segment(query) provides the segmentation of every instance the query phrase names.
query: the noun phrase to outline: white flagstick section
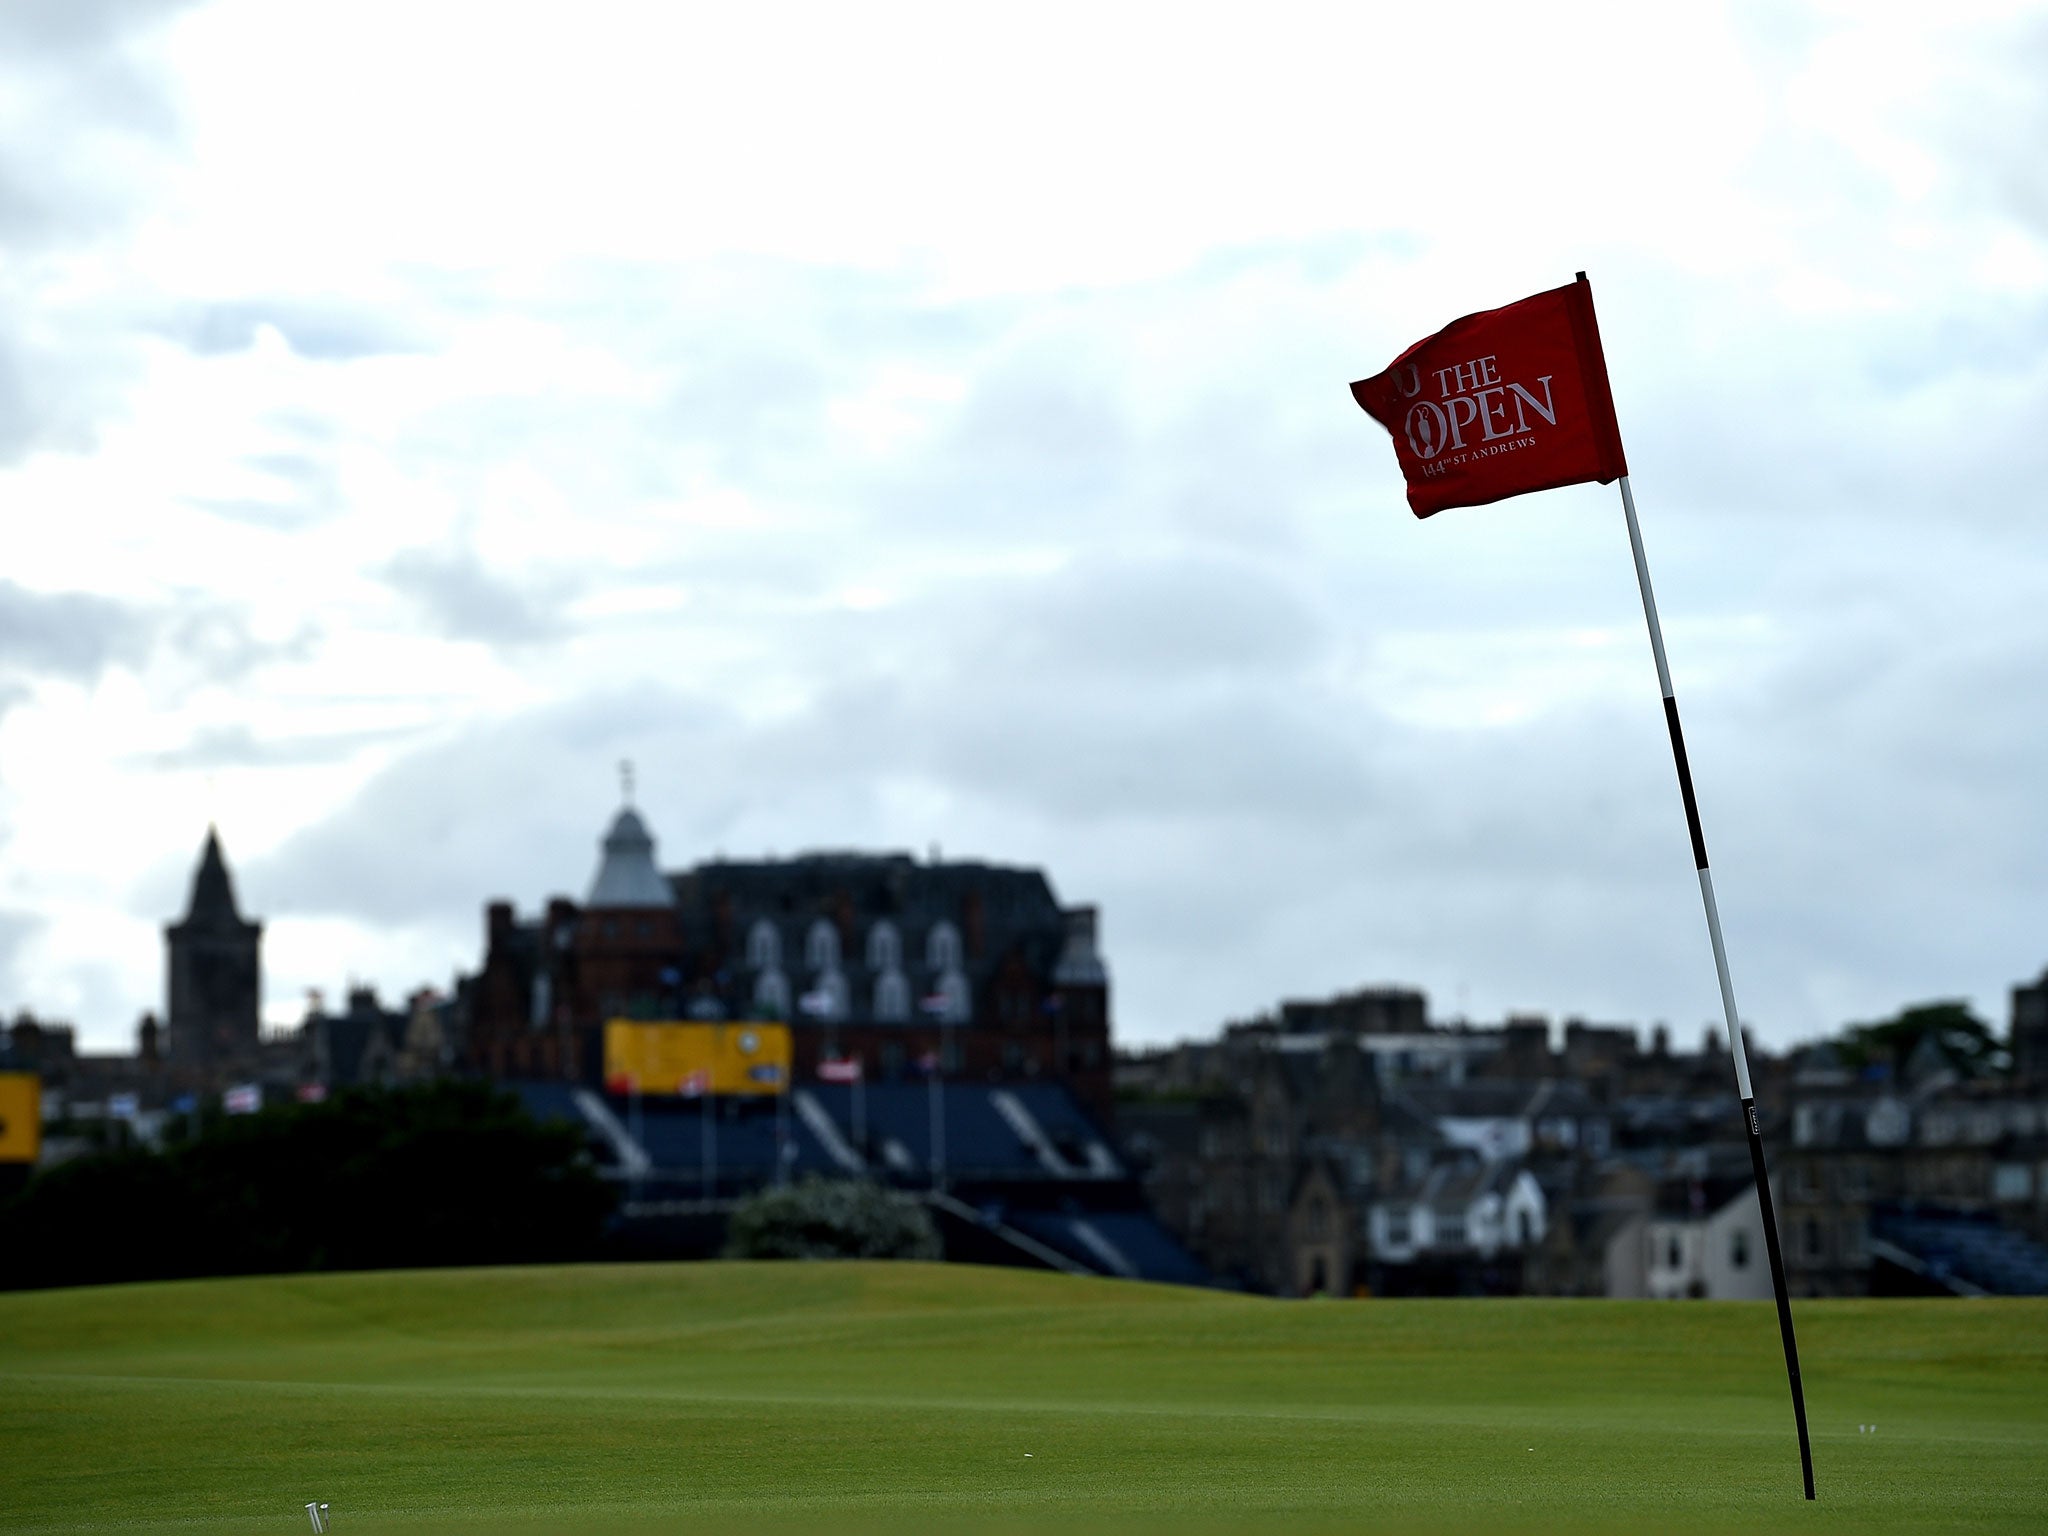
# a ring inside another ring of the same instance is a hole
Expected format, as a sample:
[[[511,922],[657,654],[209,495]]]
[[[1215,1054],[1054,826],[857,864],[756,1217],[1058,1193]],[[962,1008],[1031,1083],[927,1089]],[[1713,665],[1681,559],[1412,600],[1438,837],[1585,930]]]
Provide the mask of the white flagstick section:
[[[1629,536],[1663,699],[1663,704],[1701,889],[1756,1184],[1796,1422],[1806,1499],[1815,1497],[1810,1445],[1784,1266],[1759,1125],[1710,871],[1661,631],[1629,479],[1624,474],[1619,481]]]

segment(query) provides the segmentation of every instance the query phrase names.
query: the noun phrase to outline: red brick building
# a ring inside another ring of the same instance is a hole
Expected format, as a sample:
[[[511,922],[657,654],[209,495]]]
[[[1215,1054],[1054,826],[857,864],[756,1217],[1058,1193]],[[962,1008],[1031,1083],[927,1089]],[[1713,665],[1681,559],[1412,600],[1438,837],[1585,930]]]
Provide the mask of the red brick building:
[[[603,839],[598,870],[582,903],[556,896],[533,920],[521,921],[508,901],[488,905],[483,969],[463,982],[460,995],[468,1065],[493,1077],[599,1082],[606,1019],[781,1020],[792,1025],[797,1079],[812,1078],[821,1059],[858,1056],[873,1081],[909,1076],[936,1060],[947,1077],[977,1081],[1061,1080],[1101,1116],[1111,1107],[1108,978],[1096,946],[1096,909],[1060,906],[1042,871],[972,862],[920,862],[907,854],[815,853],[784,860],[711,862],[663,875],[644,820],[630,807],[621,810]]]

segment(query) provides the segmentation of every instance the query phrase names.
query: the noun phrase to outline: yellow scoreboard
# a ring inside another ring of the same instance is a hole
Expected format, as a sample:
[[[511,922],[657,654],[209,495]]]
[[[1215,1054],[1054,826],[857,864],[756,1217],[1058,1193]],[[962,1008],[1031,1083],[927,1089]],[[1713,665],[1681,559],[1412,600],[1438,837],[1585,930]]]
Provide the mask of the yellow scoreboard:
[[[773,1095],[788,1091],[793,1055],[790,1030],[785,1023],[714,1023],[656,1022],[613,1019],[604,1026],[604,1080],[609,1091],[667,1095]]]
[[[34,1073],[0,1072],[0,1163],[34,1163],[39,1156],[41,1124],[40,1081]]]

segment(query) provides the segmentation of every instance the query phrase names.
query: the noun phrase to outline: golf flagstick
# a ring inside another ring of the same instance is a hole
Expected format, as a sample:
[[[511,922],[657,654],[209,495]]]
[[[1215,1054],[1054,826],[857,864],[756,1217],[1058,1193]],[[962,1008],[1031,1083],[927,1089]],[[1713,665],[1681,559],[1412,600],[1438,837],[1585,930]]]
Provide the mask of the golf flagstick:
[[[1758,1119],[1709,866],[1660,625],[1628,475],[1623,474],[1619,485],[1637,578],[1645,614],[1711,942],[1759,1203],[1798,1435],[1805,1495],[1811,1501],[1815,1496],[1810,1443],[1783,1259]]]
[[[1407,348],[1382,373],[1351,383],[1353,401],[1387,430],[1407,485],[1407,502],[1418,518],[1574,484],[1619,482],[1717,970],[1772,1274],[1799,1441],[1806,1498],[1814,1498],[1811,1455],[1782,1255],[1755,1105],[1709,868],[1589,284],[1582,270],[1573,284],[1460,318]]]

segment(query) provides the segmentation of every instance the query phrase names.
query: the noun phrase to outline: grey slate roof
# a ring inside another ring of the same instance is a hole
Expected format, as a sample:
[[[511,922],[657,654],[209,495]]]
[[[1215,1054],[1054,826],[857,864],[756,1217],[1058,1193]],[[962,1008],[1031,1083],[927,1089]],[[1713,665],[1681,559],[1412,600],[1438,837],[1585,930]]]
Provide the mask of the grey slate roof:
[[[237,906],[232,881],[215,828],[210,825],[199,865],[194,876],[186,914],[179,927],[234,930],[246,926]]]
[[[602,843],[602,857],[584,906],[595,909],[640,909],[673,906],[674,894],[656,866],[653,840],[638,814],[629,807],[619,812]]]

